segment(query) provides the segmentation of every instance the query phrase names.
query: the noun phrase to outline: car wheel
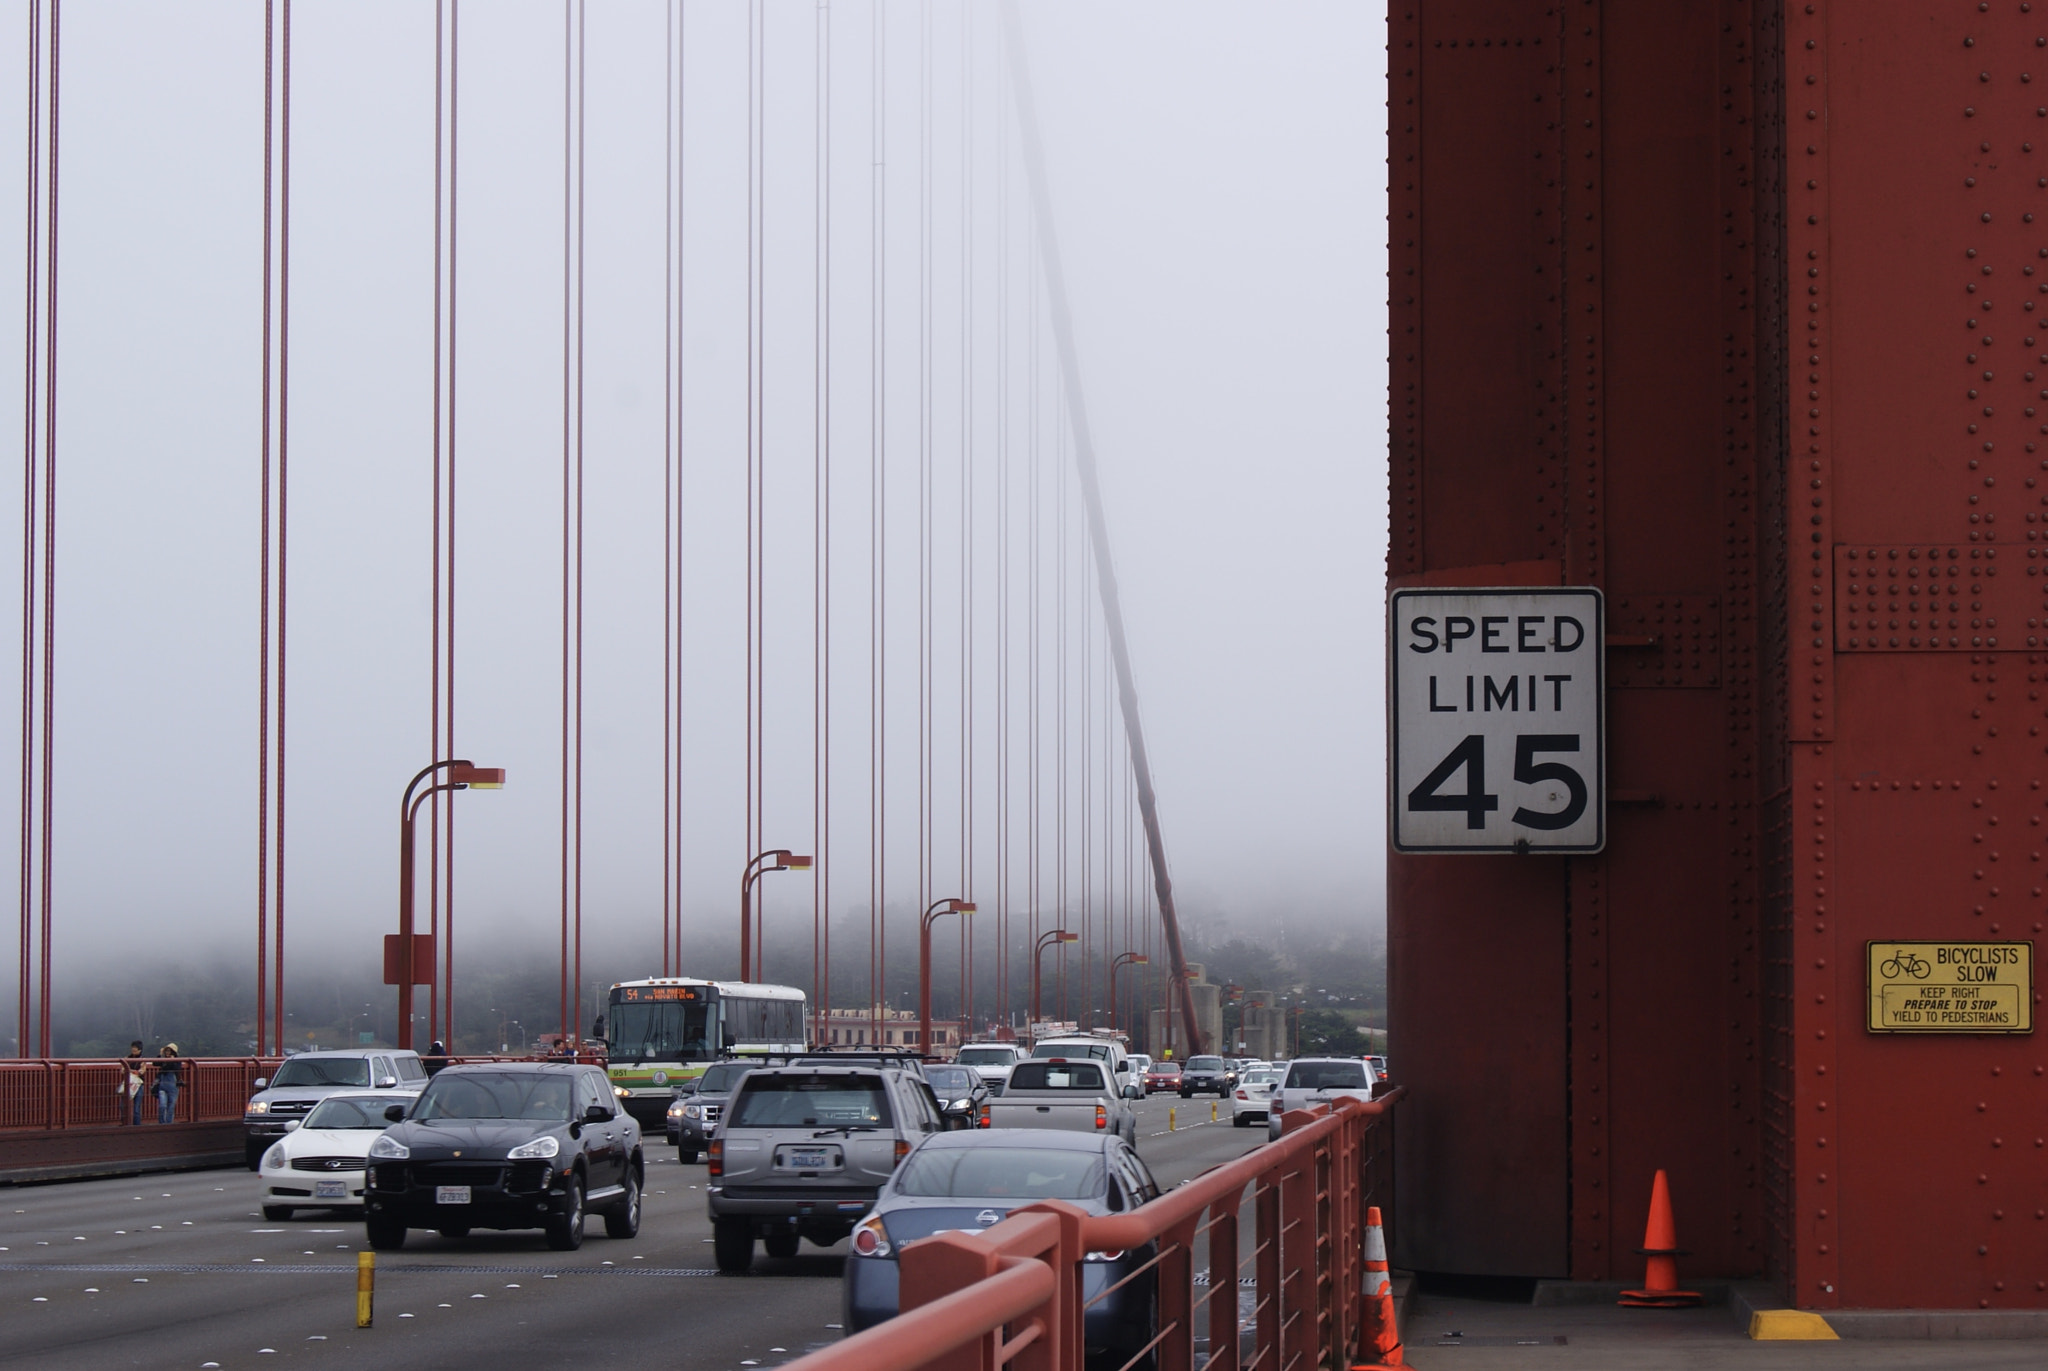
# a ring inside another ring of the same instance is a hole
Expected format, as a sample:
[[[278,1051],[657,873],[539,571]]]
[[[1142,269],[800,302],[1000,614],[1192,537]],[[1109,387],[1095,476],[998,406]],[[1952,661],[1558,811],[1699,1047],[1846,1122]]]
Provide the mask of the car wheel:
[[[1241,1128],[1248,1126],[1248,1116],[1241,1114],[1234,1114],[1232,1120],[1233,1126]]]
[[[750,1223],[744,1219],[721,1218],[714,1221],[714,1253],[719,1270],[726,1274],[744,1274],[750,1269],[753,1257],[754,1235]]]
[[[630,1239],[636,1237],[640,1226],[642,1202],[642,1188],[639,1167],[637,1161],[628,1165],[624,1178],[625,1193],[622,1199],[605,1214],[605,1228],[609,1239]]]
[[[381,1215],[366,1216],[366,1235],[369,1246],[375,1251],[395,1251],[403,1248],[407,1230],[403,1222]]]
[[[268,1144],[260,1140],[251,1139],[245,1141],[245,1163],[248,1170],[254,1172],[260,1169],[262,1157],[267,1150]]]
[[[770,1258],[781,1259],[795,1258],[799,1250],[799,1238],[796,1233],[770,1235],[764,1239],[763,1246],[766,1253]]]
[[[262,1212],[264,1219],[271,1222],[281,1222],[288,1221],[294,1213],[293,1207],[278,1205],[263,1205]]]
[[[700,1152],[694,1148],[684,1147],[679,1145],[677,1154],[678,1162],[685,1165],[696,1164],[700,1158]]]
[[[582,1175],[572,1175],[567,1182],[564,1195],[557,1213],[550,1216],[546,1229],[548,1244],[552,1250],[571,1251],[580,1248],[583,1238],[585,1212],[584,1207],[584,1185]]]
[[[470,1226],[465,1224],[450,1224],[438,1227],[437,1231],[441,1237],[452,1239],[458,1239],[466,1238],[471,1232]]]

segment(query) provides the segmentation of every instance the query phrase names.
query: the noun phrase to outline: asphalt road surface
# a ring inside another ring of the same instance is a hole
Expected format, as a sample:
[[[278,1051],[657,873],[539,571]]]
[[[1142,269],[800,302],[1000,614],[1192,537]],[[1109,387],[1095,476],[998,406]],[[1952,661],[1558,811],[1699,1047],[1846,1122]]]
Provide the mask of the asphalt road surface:
[[[477,1233],[458,1241],[415,1230],[401,1252],[379,1254],[374,1329],[355,1328],[356,1253],[365,1247],[361,1222],[335,1211],[308,1210],[281,1224],[262,1220],[252,1172],[214,1171],[0,1189],[0,1363],[10,1368],[250,1368],[285,1363],[398,1371],[505,1362],[525,1368],[645,1364],[718,1369],[771,1367],[839,1338],[842,1246],[778,1262],[759,1253],[745,1278],[716,1274],[704,1197],[705,1167],[677,1163],[674,1150],[657,1141],[646,1148],[648,1193],[639,1237],[610,1241],[595,1217],[579,1252],[552,1252],[539,1233]],[[1157,1097],[1140,1103],[1139,1150],[1163,1186],[1171,1186],[1264,1142],[1263,1129],[1232,1129],[1226,1107],[1211,1125],[1209,1101]],[[1168,1108],[1177,1108],[1180,1130],[1168,1132]]]

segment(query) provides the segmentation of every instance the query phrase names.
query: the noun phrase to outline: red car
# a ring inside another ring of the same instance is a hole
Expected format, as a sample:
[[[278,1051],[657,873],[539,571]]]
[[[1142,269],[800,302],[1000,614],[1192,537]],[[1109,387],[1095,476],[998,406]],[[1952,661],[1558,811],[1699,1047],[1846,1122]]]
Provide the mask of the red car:
[[[1147,1093],[1157,1091],[1176,1092],[1181,1086],[1182,1064],[1176,1061],[1161,1061],[1153,1064],[1145,1073],[1144,1084]]]

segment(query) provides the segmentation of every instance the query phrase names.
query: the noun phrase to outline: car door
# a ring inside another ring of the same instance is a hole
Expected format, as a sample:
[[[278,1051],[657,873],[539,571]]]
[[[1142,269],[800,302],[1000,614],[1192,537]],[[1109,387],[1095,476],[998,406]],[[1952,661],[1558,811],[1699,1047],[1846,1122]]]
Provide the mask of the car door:
[[[386,1089],[396,1083],[396,1076],[390,1058],[380,1055],[371,1058],[370,1084],[373,1089]]]
[[[587,1121],[582,1124],[582,1141],[589,1187],[593,1190],[618,1184],[622,1181],[623,1153],[615,1103],[608,1081],[596,1072],[579,1072],[574,1097],[575,1118],[584,1119],[593,1105],[607,1112],[605,1119]]]

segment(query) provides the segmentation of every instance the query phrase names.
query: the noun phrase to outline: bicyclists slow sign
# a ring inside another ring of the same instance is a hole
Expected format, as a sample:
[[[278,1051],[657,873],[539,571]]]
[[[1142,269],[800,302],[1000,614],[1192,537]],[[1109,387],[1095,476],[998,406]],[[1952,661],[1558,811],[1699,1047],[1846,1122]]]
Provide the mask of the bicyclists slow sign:
[[[1885,942],[1867,942],[1868,1030],[1875,1033],[1941,1033],[2000,1034],[2033,1032],[2033,946],[2031,942]]]

